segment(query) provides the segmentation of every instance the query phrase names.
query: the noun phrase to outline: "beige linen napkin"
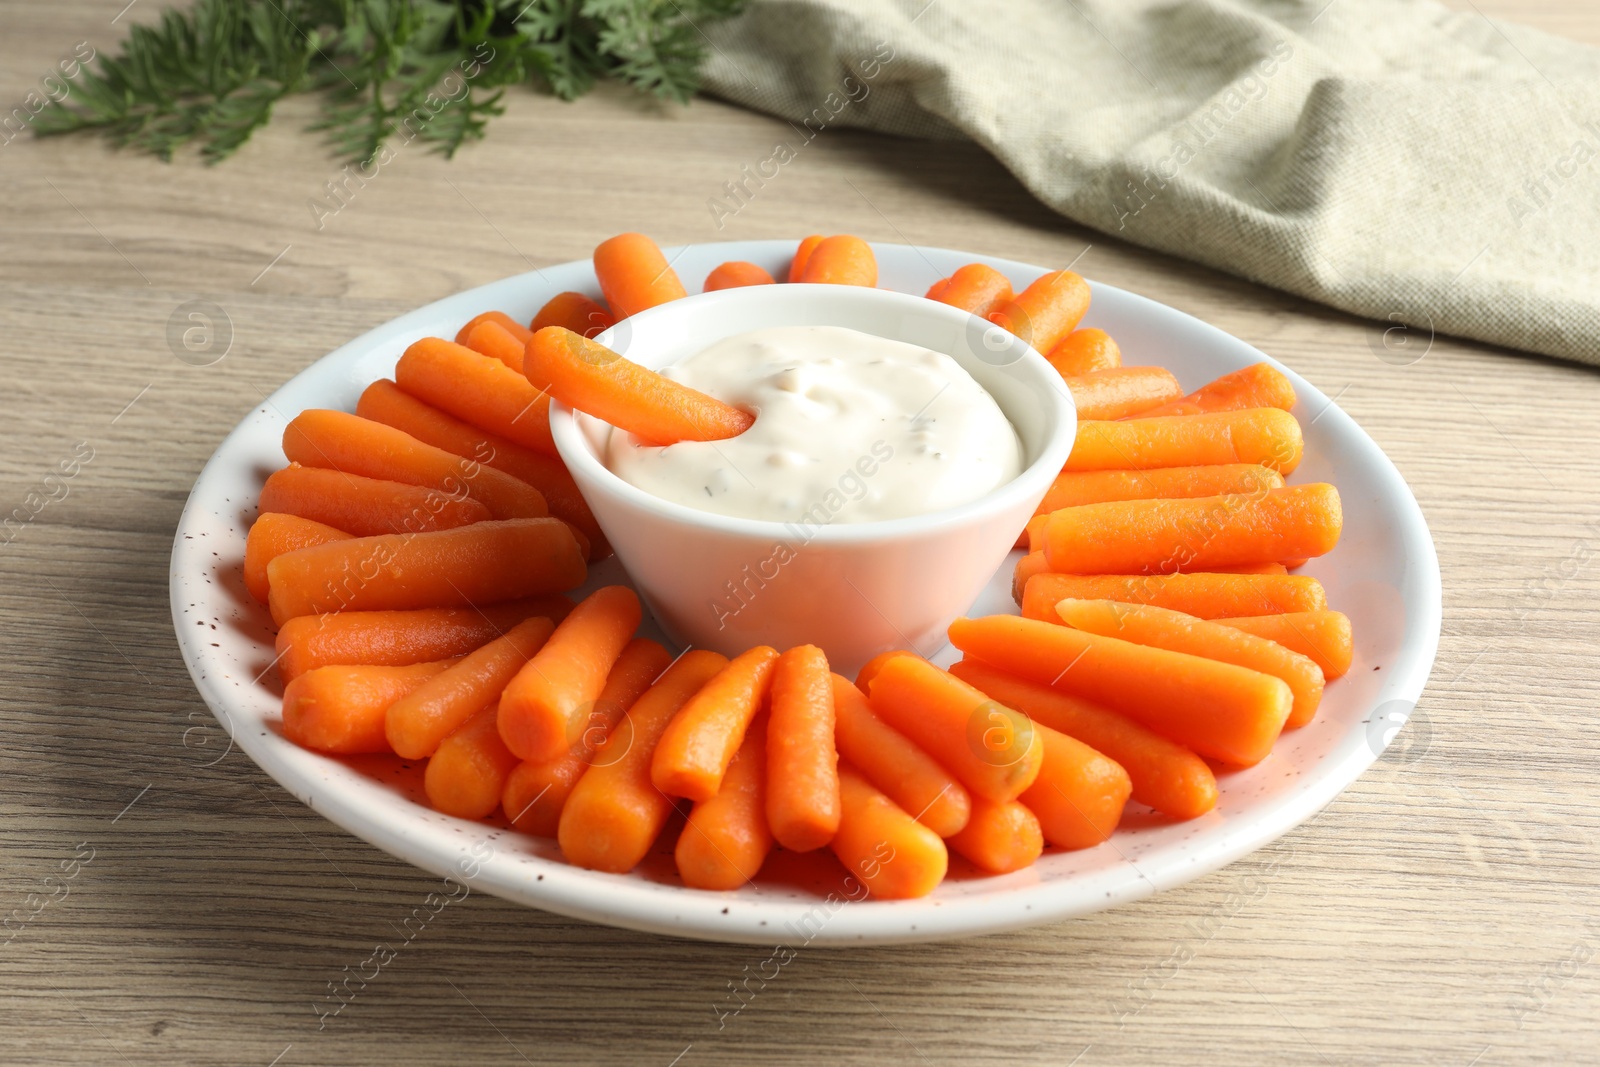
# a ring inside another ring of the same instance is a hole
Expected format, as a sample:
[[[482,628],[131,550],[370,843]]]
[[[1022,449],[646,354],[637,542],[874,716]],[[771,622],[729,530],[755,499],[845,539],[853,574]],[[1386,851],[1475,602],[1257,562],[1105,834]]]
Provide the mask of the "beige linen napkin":
[[[1063,215],[1107,233],[1378,320],[1374,335],[1399,347],[1435,331],[1600,364],[1600,50],[1421,0],[754,0],[743,16],[707,30],[712,42],[705,83],[713,94],[789,119],[797,132],[757,166],[776,172],[831,127],[854,126],[914,137],[971,138],[995,154],[1032,192]],[[738,192],[722,199],[724,213],[738,210]]]

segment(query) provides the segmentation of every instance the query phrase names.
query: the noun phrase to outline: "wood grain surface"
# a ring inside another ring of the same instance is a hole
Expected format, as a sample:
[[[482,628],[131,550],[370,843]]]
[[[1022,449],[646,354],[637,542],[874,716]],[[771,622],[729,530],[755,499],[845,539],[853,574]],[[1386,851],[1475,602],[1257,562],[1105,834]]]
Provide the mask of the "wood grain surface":
[[[0,915],[0,1062],[24,1064],[698,1063],[1460,1064],[1595,1062],[1600,974],[1600,732],[1595,655],[1600,643],[1600,377],[1593,371],[1361,321],[1081,230],[1048,212],[976,147],[829,132],[720,231],[705,204],[743,163],[764,159],[781,124],[707,100],[674,110],[607,89],[571,106],[518,91],[488,139],[450,163],[408,148],[319,229],[308,205],[340,169],[304,126],[314,110],[297,100],[226,165],[165,164],[84,138],[0,145],[0,515],[25,509],[0,537]],[[447,907],[325,1028],[313,1005],[436,889],[436,879],[349,836],[298,804],[227,743],[192,688],[174,642],[166,598],[169,542],[190,485],[220,439],[265,393],[337,345],[411,307],[517,271],[585,256],[600,237],[640,228],[667,243],[841,232],[1061,264],[1192,312],[1281,358],[1331,394],[1378,440],[1411,484],[1432,527],[1444,570],[1445,624],[1438,665],[1416,716],[1384,758],[1309,825],[1229,868],[1129,907],[1037,929],[941,945],[803,952],[734,1017],[728,992],[767,952],[651,937],[565,920],[477,894]],[[7,111],[82,40],[109,51],[133,22],[157,16],[159,0],[12,0],[0,7],[0,97]],[[1475,7],[1600,45],[1600,10],[1585,0],[1481,1]],[[169,341],[180,306],[197,299],[218,305],[232,343],[211,366]],[[1594,174],[1568,210],[1594,210]]]

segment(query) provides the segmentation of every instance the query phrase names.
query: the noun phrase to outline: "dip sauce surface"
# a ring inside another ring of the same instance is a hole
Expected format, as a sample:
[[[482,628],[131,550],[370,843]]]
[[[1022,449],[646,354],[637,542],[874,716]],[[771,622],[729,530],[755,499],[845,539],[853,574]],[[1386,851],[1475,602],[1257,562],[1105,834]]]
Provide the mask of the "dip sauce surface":
[[[949,355],[839,326],[769,328],[729,337],[661,372],[666,376],[757,415],[754,425],[739,437],[713,442],[681,442],[666,446],[642,445],[631,433],[612,431],[604,460],[615,474],[648,493],[703,511],[744,518],[816,525],[876,521],[926,514],[969,502],[1014,479],[1022,470],[1022,450],[1016,432],[991,396]]]

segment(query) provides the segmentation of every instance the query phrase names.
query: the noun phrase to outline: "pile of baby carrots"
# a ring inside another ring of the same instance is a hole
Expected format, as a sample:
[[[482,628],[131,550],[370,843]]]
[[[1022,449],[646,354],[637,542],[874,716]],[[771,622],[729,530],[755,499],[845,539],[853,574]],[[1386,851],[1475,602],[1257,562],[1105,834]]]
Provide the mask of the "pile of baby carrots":
[[[385,753],[425,762],[424,791],[436,810],[465,818],[503,817],[523,832],[555,838],[570,863],[612,873],[632,870],[682,814],[673,854],[686,886],[731,890],[754,878],[773,852],[828,850],[878,898],[925,896],[946,876],[951,851],[986,873],[1015,872],[1052,849],[1092,848],[1113,834],[1130,799],[1176,820],[1205,816],[1217,803],[1215,768],[1251,766],[1267,756],[1281,732],[1312,720],[1326,682],[1350,667],[1352,632],[1315,579],[1288,572],[1335,547],[1343,520],[1332,485],[1286,485],[1304,450],[1289,381],[1265,363],[1234,372],[1186,396],[1166,369],[1124,366],[1113,338],[1080,325],[1091,293],[1078,274],[1054,271],[1016,293],[1001,273],[974,263],[937,282],[926,294],[1007,328],[1047,355],[1075,397],[1080,418],[1076,448],[1020,540],[1028,550],[1014,576],[1023,615],[956,620],[948,634],[964,658],[946,671],[902,649],[880,654],[852,680],[835,673],[819,647],[753,648],[731,658],[698,648],[677,655],[637,634],[643,610],[631,589],[615,585],[569,600],[607,543],[550,441],[551,397],[657,443],[734,437],[753,416],[634,364],[591,339],[619,319],[687,294],[682,282],[650,239],[629,233],[601,243],[593,258],[604,301],[574,292],[553,297],[527,326],[495,311],[469,321],[454,340],[421,339],[347,412],[310,409],[288,423],[283,443],[288,465],[267,478],[247,544],[244,581],[275,619],[285,735],[308,748],[339,755]],[[878,272],[871,248],[858,238],[811,236],[799,245],[787,281],[874,286]],[[775,282],[760,266],[735,261],[710,272],[704,290]]]

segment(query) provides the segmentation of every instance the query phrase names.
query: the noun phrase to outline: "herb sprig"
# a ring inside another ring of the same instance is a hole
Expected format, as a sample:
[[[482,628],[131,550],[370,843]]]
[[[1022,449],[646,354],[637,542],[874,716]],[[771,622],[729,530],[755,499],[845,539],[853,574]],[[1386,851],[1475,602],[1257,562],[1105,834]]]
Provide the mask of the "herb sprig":
[[[311,91],[323,95],[323,112],[316,124],[344,160],[368,164],[397,132],[420,138],[450,157],[467,141],[481,139],[508,86],[531,83],[567,100],[581,96],[603,78],[613,78],[658,98],[685,103],[696,89],[703,48],[700,26],[736,13],[745,0],[197,0],[189,10],[166,10],[155,25],[134,27],[118,56],[102,55],[76,79],[70,93],[38,113],[31,124],[40,136],[99,129],[116,144],[144,150],[168,161],[176,149],[193,141],[207,163],[225,159],[271,118],[274,105],[289,94]]]

